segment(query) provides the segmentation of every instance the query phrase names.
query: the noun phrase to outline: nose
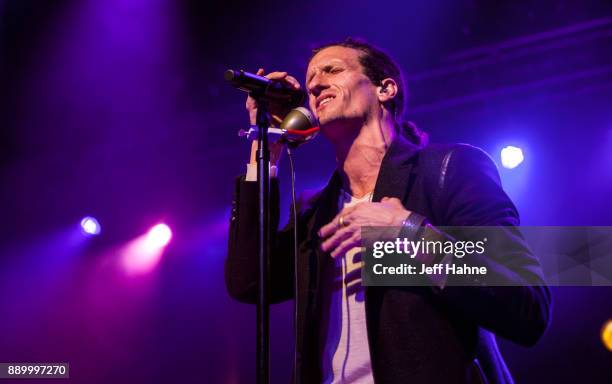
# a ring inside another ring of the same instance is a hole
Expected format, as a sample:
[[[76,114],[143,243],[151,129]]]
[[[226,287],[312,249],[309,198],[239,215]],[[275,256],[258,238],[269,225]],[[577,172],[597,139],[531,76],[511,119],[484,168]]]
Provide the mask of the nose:
[[[308,90],[310,94],[316,97],[325,89],[329,87],[325,76],[323,76],[321,72],[317,72],[312,78],[308,84],[307,83]]]

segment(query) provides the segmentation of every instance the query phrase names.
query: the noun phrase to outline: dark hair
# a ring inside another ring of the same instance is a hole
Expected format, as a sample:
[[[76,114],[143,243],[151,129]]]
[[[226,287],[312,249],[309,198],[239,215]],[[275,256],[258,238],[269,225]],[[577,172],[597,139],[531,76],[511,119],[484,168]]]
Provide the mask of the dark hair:
[[[323,50],[333,46],[337,46],[354,49],[360,51],[359,62],[363,68],[364,73],[374,85],[382,85],[382,81],[386,78],[392,78],[397,83],[398,89],[397,95],[388,103],[389,108],[393,115],[395,122],[399,121],[405,109],[407,91],[401,70],[395,61],[386,53],[380,49],[362,40],[349,37],[343,41],[334,42],[323,45],[313,49],[309,62],[318,53]],[[419,130],[413,123],[407,122],[395,123],[400,132],[414,143],[422,146],[427,143],[427,134]]]

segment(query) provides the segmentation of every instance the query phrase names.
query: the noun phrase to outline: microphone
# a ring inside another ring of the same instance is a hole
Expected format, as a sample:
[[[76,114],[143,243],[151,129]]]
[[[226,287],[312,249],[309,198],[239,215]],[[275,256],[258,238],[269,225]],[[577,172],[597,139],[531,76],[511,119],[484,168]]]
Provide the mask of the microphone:
[[[268,127],[268,137],[271,142],[281,141],[297,146],[315,138],[319,131],[318,122],[309,110],[303,107],[299,107],[290,111],[281,123],[280,128],[272,127]],[[257,140],[259,131],[255,124],[247,131],[241,129],[238,134],[245,137],[249,140]]]
[[[256,97],[262,97],[277,102],[284,103],[290,107],[297,107],[303,105],[306,98],[306,93],[300,89],[295,89],[279,81],[275,81],[243,70],[235,70],[229,69],[225,71],[224,78],[233,86],[238,89],[249,93]]]

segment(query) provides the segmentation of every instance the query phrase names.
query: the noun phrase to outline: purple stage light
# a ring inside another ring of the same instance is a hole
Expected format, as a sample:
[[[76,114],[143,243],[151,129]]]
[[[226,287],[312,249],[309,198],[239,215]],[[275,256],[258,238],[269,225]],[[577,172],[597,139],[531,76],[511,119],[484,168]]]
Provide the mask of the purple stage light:
[[[160,223],[151,228],[147,235],[146,242],[148,248],[153,249],[161,248],[167,245],[170,241],[172,237],[172,232],[170,228],[164,223]]]
[[[515,168],[523,162],[524,158],[523,152],[522,152],[521,148],[516,147],[512,146],[505,146],[501,151],[501,161],[503,166],[508,169],[512,169]]]
[[[101,227],[99,223],[96,219],[96,218],[90,216],[86,216],[81,220],[80,224],[82,233],[87,236],[95,236],[101,233]]]
[[[160,223],[151,228],[147,233],[135,239],[126,245],[122,252],[122,260],[123,268],[128,274],[133,275],[147,273],[153,271],[160,261],[166,245],[169,243],[172,237],[172,231],[166,224]]]

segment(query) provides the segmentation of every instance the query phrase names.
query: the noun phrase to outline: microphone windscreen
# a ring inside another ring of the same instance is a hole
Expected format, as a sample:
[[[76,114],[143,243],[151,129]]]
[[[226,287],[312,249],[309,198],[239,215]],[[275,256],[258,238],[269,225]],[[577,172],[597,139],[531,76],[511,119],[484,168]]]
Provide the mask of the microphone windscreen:
[[[317,121],[312,113],[306,108],[302,107],[297,108],[293,109],[289,112],[282,122],[280,128],[280,129],[301,131],[310,129],[317,126]]]

